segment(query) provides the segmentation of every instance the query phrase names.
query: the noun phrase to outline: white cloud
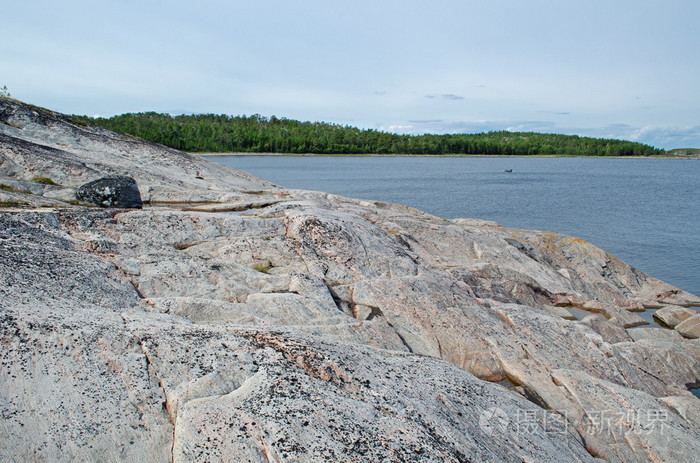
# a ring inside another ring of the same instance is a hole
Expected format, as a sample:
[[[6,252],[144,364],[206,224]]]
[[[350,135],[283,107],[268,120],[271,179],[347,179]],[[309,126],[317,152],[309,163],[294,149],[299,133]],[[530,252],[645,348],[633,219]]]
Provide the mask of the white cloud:
[[[465,98],[463,97],[458,95],[452,94],[430,94],[425,96],[425,98],[430,99],[452,100],[462,100]]]
[[[387,127],[380,127],[379,131],[383,131],[402,134],[410,134],[414,132],[414,127],[411,125],[390,125]]]
[[[559,133],[573,135],[588,136],[598,138],[609,138],[635,141],[666,149],[681,148],[700,148],[700,126],[674,127],[648,126],[638,127],[626,124],[613,124],[597,127],[591,127],[559,126],[555,121],[498,121],[492,120],[470,121],[450,121],[434,119],[436,120],[411,120],[409,124],[396,123],[378,128],[381,130],[404,134],[417,134],[432,133],[437,134],[476,133],[505,130],[515,132]]]

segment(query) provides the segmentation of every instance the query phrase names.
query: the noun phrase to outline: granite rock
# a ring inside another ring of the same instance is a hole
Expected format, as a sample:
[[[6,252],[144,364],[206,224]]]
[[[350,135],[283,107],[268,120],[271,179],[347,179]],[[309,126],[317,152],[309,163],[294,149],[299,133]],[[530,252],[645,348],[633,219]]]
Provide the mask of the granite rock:
[[[39,174],[54,178],[68,193],[94,177],[128,174],[138,182],[147,205],[140,210],[86,208],[44,196],[43,190],[25,195],[28,207],[0,213],[0,311],[1,323],[0,406],[4,425],[0,438],[0,459],[74,461],[595,461],[693,461],[700,444],[694,401],[686,386],[700,381],[700,342],[678,336],[636,335],[637,312],[651,306],[695,304],[697,297],[646,275],[583,240],[547,232],[510,229],[479,220],[445,220],[405,206],[280,187],[196,157],[94,127],[73,124],[69,116],[1,99],[3,115],[12,125],[0,124],[0,176],[22,183]],[[598,418],[622,410],[633,410],[606,428]],[[580,321],[566,319],[568,305],[592,314]],[[693,333],[695,315],[675,328],[687,337]]]
[[[696,311],[683,307],[675,306],[664,306],[653,313],[653,318],[666,327],[673,328],[685,320],[697,314]]]
[[[627,330],[628,335],[635,341],[647,339],[661,339],[665,338],[678,339],[682,339],[682,336],[673,330],[654,327],[641,327]]]
[[[696,314],[686,319],[675,327],[676,331],[683,336],[687,338],[693,339],[700,338],[700,314]]]

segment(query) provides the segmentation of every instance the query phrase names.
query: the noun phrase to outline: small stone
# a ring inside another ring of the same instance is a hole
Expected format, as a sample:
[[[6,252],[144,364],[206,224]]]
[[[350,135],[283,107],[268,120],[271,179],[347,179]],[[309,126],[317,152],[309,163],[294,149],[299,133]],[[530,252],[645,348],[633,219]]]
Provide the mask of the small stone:
[[[695,339],[700,337],[700,313],[687,319],[675,327],[676,331],[686,338]]]
[[[653,314],[653,318],[662,324],[671,328],[673,328],[685,320],[691,317],[697,313],[696,311],[682,307],[673,305],[671,306],[666,306],[658,310]]]

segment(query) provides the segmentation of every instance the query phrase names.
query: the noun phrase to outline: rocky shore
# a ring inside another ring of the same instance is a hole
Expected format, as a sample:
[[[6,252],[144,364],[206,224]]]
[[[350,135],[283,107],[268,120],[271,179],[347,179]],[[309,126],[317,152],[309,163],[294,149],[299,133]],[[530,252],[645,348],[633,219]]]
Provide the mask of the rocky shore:
[[[700,298],[652,278],[585,241],[548,232],[512,229],[474,219],[445,220],[405,206],[284,188],[191,155],[92,126],[70,117],[10,100],[0,99],[0,338],[0,461],[400,461],[567,462],[604,460],[616,462],[695,462],[700,444],[700,401],[687,388],[700,385]],[[83,184],[114,174],[134,178],[140,191],[144,209],[97,208],[75,197]],[[645,328],[644,310],[655,310],[667,328]]]

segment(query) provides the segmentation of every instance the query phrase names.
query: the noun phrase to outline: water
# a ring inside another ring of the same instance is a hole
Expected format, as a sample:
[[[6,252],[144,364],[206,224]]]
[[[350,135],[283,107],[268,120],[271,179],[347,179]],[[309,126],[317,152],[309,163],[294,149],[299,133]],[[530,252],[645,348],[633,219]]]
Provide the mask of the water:
[[[239,169],[286,187],[319,190],[347,196],[406,204],[445,218],[469,217],[496,221],[508,227],[548,230],[585,239],[649,274],[695,294],[700,294],[700,160],[647,159],[484,157],[385,157],[211,156],[211,160]]]
[[[690,392],[695,396],[700,399],[700,388],[689,388]]]
[[[575,319],[579,321],[582,320],[588,316],[593,315],[595,313],[588,311],[575,307],[566,307],[566,309]]]
[[[636,327],[632,327],[627,329],[642,328],[647,328],[651,327],[660,328],[665,328],[658,323],[653,317],[653,314],[659,309],[647,309],[642,312],[636,312],[635,314],[639,316],[648,323],[645,325],[640,325]]]

